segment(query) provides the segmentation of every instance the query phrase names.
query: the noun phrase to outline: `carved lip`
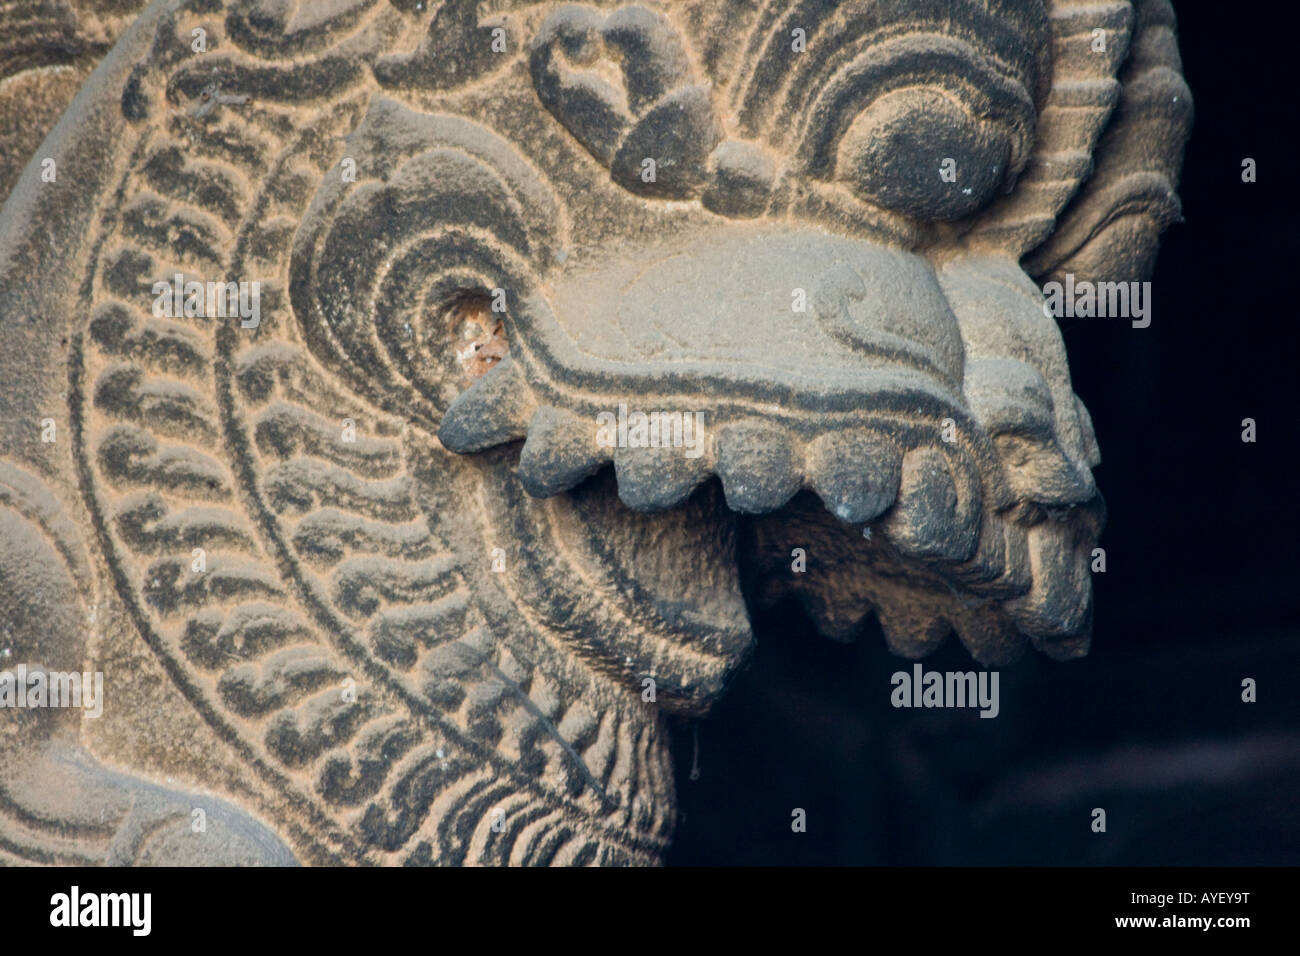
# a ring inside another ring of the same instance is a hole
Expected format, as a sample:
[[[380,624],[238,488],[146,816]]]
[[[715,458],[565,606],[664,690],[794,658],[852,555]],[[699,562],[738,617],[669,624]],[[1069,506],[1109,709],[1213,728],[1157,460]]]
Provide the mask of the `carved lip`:
[[[635,257],[570,267],[518,303],[510,318],[510,356],[460,395],[444,415],[438,436],[450,451],[470,452],[525,437],[519,471],[526,490],[541,497],[569,490],[611,460],[616,466],[620,498],[634,509],[652,511],[678,505],[709,475],[721,477],[728,504],[742,514],[779,509],[803,486],[818,491],[834,514],[854,524],[870,520],[892,504],[903,454],[934,439],[945,419],[964,435],[967,449],[989,473],[996,471],[992,447],[977,428],[961,397],[963,349],[958,326],[928,262],[909,253],[811,230],[729,224],[650,248]]]

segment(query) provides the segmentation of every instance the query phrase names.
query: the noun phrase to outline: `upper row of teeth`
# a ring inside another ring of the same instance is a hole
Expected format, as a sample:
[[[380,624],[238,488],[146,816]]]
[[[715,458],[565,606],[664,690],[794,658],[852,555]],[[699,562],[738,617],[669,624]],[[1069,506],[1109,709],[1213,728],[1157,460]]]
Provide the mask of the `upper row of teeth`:
[[[468,453],[524,438],[518,469],[523,488],[534,497],[548,497],[572,489],[612,460],[615,466],[620,499],[634,510],[658,511],[681,503],[711,474],[720,477],[728,506],[740,513],[759,514],[782,508],[802,487],[816,491],[832,514],[849,524],[868,523],[891,509],[901,486],[921,485],[931,511],[956,507],[958,484],[975,484],[959,497],[979,497],[979,473],[964,482],[941,463],[961,453],[956,422],[946,447],[933,443],[943,451],[927,453],[871,428],[842,428],[803,439],[790,428],[769,419],[738,419],[706,430],[686,412],[687,434],[637,447],[637,443],[602,440],[598,417],[535,403],[518,367],[509,355],[450,405],[437,434],[449,451]],[[1034,498],[1048,504],[1069,504],[1092,497],[1092,489],[1073,480],[1074,466],[1050,450],[1034,464],[1038,484],[1046,457],[1050,476],[1069,475],[1049,485],[1067,488],[1068,502]],[[1004,483],[988,489],[994,508],[1010,504]],[[957,473],[972,470],[952,462]]]

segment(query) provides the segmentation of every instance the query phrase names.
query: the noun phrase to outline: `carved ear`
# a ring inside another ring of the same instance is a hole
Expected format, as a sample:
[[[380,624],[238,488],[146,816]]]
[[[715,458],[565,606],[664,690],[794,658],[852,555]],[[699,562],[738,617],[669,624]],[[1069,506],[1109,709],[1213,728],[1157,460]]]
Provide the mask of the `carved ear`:
[[[1067,272],[1085,281],[1140,280],[1149,277],[1153,267],[1159,234],[1171,223],[1181,221],[1181,206],[1176,191],[1185,143],[1189,135],[1193,110],[1192,97],[1183,79],[1175,34],[1175,17],[1168,0],[1139,0],[1135,5],[1135,33],[1128,58],[1119,77],[1121,88],[1118,106],[1095,151],[1095,172],[1059,219],[1055,233],[1025,261],[1026,270],[1040,282],[1061,281]]]
[[[695,198],[705,187],[709,155],[723,136],[713,110],[709,83],[696,83],[683,42],[662,15],[640,6],[623,7],[606,18],[586,7],[567,6],[545,20],[531,45],[530,66],[535,87],[543,104],[624,187],[639,194],[667,198]]]
[[[1042,284],[1072,272],[1078,280],[1106,281],[1139,279],[1153,264],[1158,234],[1180,216],[1180,209],[1175,190],[1192,115],[1192,98],[1183,80],[1174,32],[1175,18],[1168,0],[1113,0],[1080,6],[1049,0],[1051,31],[1051,86],[1039,115],[1034,151],[1013,192],[981,213],[968,236],[972,244],[996,246],[1022,260],[1025,270]]]

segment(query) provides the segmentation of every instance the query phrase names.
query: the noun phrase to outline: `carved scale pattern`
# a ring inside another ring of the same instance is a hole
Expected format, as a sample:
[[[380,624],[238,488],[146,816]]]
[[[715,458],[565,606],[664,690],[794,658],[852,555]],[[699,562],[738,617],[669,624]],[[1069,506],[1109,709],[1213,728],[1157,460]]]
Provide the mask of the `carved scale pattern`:
[[[472,605],[456,551],[440,538],[414,497],[398,420],[376,415],[333,388],[294,338],[284,287],[291,233],[364,102],[365,93],[347,89],[334,99],[289,110],[261,103],[241,107],[239,118],[198,125],[177,114],[137,148],[140,160],[122,182],[120,212],[103,236],[81,360],[87,373],[81,434],[101,436],[86,452],[111,563],[121,567],[127,596],[208,717],[243,749],[276,791],[289,794],[298,819],[294,832],[316,859],[348,857],[376,862],[614,863],[653,860],[667,843],[672,813],[642,805],[634,793],[661,791],[671,772],[653,726],[637,728],[616,710],[597,713],[576,691],[593,678],[560,684],[546,677],[544,641],[507,648]],[[145,307],[152,282],[177,272],[201,281],[248,275],[261,279],[263,319],[255,337],[228,319],[153,317]],[[220,63],[225,76],[260,69],[236,52]],[[235,471],[229,450],[248,447],[257,467]],[[356,421],[357,442],[343,443],[335,416]],[[192,548],[205,548],[207,571],[191,572]],[[194,86],[183,65],[168,85],[181,90]],[[355,702],[339,693],[342,680],[356,676]],[[183,17],[163,27],[185,37],[191,24]],[[544,777],[568,782],[558,794],[537,781]],[[218,50],[224,36],[203,18]],[[593,815],[609,812],[603,826],[591,826]]]

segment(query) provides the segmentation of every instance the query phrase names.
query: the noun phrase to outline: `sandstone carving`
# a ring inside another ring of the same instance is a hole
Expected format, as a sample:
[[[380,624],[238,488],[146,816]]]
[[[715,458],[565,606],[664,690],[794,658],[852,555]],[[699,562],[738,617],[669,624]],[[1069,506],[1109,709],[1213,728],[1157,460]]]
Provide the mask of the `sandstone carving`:
[[[11,694],[28,693],[33,674],[103,674],[102,708],[0,707],[0,861],[13,862],[648,864],[662,858],[676,819],[667,715],[703,715],[751,649],[750,614],[793,594],[825,635],[849,639],[875,614],[894,653],[919,659],[954,632],[978,663],[1007,665],[1029,645],[1062,660],[1087,653],[1091,618],[1090,558],[1103,522],[1096,440],[1040,286],[1048,281],[1131,282],[1150,271],[1160,231],[1179,215],[1175,186],[1191,113],[1166,0],[538,3],[387,0],[157,0],[142,10],[116,3],[98,42],[117,40],[79,92],[41,145],[9,133],[4,164],[16,184],[0,211],[0,651]],[[25,46],[0,47],[5,76],[48,86],[21,57],[62,35],[51,26]]]

